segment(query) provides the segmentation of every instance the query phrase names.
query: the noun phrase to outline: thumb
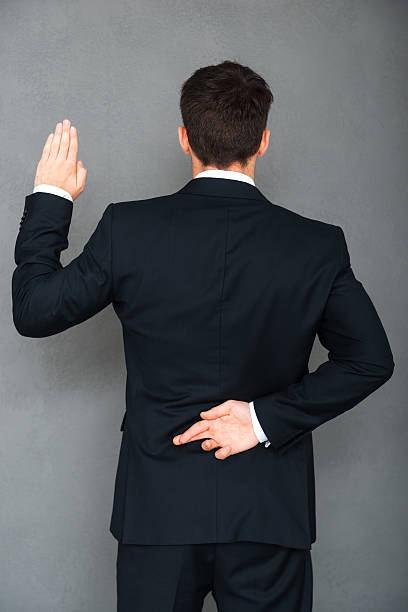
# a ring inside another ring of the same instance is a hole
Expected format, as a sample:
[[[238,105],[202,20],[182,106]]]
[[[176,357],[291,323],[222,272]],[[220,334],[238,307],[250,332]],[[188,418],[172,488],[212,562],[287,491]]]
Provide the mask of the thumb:
[[[82,190],[84,189],[86,181],[87,174],[87,170],[84,166],[82,162],[82,160],[78,160],[77,165],[77,187]]]

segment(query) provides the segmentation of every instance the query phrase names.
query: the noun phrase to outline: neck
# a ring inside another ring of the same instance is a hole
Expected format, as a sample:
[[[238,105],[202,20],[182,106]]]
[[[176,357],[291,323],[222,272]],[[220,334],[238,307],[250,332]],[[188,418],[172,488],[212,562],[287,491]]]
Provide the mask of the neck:
[[[230,171],[239,172],[245,174],[255,180],[254,176],[255,172],[255,164],[249,164],[244,167],[238,163],[234,163],[226,168],[221,169]],[[216,166],[212,165],[205,166],[199,162],[195,162],[195,160],[192,160],[192,169],[193,179],[199,173],[206,170],[220,170]]]

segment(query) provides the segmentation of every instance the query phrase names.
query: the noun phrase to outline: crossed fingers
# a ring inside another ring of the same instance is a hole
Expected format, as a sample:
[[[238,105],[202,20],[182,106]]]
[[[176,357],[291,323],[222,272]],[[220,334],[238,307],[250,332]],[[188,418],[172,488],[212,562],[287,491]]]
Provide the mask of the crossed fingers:
[[[204,419],[195,423],[182,433],[173,437],[173,442],[175,445],[179,445],[194,441],[195,440],[205,439],[202,445],[203,449],[208,451],[221,446],[215,453],[215,457],[218,459],[225,459],[231,452],[231,448],[229,445],[223,446],[214,437],[215,434],[213,425],[211,421],[229,415],[229,409],[227,404],[223,403],[212,408],[206,411],[201,412],[200,415],[204,417]]]

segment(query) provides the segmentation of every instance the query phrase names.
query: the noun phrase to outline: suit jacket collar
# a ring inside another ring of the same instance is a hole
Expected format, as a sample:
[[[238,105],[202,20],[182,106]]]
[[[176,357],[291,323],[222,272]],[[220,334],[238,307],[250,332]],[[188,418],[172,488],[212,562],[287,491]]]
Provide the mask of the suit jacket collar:
[[[194,178],[189,181],[176,193],[206,196],[211,196],[232,198],[232,201],[238,199],[246,199],[262,201],[269,204],[269,201],[256,186],[246,182],[232,179],[208,177],[201,177],[199,178]]]

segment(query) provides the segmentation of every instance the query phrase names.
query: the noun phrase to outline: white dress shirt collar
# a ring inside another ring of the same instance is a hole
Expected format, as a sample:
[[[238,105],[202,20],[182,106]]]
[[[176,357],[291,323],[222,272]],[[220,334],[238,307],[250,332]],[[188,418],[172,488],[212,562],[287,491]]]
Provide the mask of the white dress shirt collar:
[[[255,186],[254,180],[249,176],[243,173],[236,171],[225,170],[217,169],[208,169],[210,170],[205,170],[197,174],[194,178],[208,177],[213,178],[223,178],[237,180],[246,182],[251,184]]]

